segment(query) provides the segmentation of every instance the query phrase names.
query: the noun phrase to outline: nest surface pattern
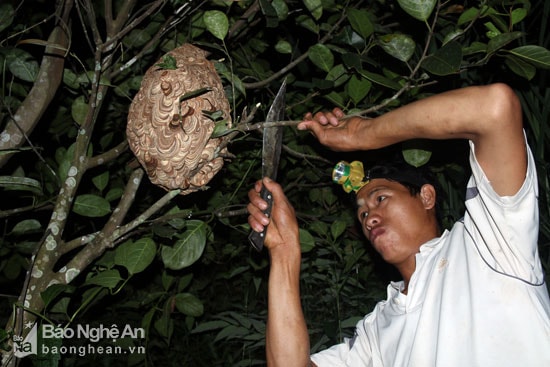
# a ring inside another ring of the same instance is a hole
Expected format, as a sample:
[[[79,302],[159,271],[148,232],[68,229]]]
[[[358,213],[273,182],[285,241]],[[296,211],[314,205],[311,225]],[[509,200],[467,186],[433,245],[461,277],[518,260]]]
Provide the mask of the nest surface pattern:
[[[168,53],[176,62],[176,69],[166,69],[159,67],[158,63],[149,68],[143,78],[140,89],[134,98],[129,109],[126,133],[130,148],[146,171],[152,183],[162,187],[167,190],[181,189],[182,196],[204,188],[224,164],[223,155],[227,154],[226,148],[220,149],[221,138],[210,138],[216,123],[202,111],[216,112],[221,110],[228,129],[231,126],[229,103],[225,95],[221,81],[212,62],[206,59],[207,52],[190,44],[185,44]],[[191,98],[180,98],[187,94],[198,91],[206,87],[210,91]],[[165,60],[166,54],[159,62]]]

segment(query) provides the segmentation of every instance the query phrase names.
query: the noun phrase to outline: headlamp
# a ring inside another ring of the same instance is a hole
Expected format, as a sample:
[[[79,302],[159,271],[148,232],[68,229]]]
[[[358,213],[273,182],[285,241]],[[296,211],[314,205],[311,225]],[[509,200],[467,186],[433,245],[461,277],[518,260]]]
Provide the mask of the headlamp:
[[[333,170],[332,175],[333,182],[340,184],[343,188],[346,193],[350,193],[352,191],[357,192],[370,181],[365,178],[364,170],[362,162],[358,161],[354,161],[350,163],[345,161],[341,161],[336,164]]]

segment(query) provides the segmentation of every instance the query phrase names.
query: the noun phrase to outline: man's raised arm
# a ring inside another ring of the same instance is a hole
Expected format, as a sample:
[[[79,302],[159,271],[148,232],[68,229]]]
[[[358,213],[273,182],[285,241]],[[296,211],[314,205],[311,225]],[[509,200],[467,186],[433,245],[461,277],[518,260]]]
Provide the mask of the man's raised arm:
[[[396,109],[373,119],[365,119],[358,117],[343,119],[344,113],[338,109],[328,113],[321,112],[314,115],[308,114],[298,128],[303,130],[308,129],[325,145],[332,149],[344,151],[376,149],[406,140],[418,138],[437,139],[465,138],[474,142],[476,157],[496,192],[502,196],[515,194],[520,187],[525,177],[527,163],[520,102],[515,94],[507,85],[501,83],[484,86],[476,86],[463,88],[431,96]]]

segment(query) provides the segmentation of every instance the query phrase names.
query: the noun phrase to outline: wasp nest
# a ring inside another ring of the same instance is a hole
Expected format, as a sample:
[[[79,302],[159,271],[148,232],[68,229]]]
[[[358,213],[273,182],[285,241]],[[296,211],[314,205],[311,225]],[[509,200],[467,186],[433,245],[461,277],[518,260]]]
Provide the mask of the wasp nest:
[[[134,98],[129,109],[127,129],[127,136],[130,147],[153,183],[168,190],[181,189],[181,194],[188,194],[204,187],[223,166],[223,155],[227,154],[226,148],[220,149],[221,138],[210,138],[216,123],[208,116],[219,111],[227,124],[227,128],[231,127],[229,104],[225,95],[221,81],[212,62],[206,59],[207,52],[189,44],[185,44],[166,55],[155,65],[149,68],[143,78],[139,92]]]

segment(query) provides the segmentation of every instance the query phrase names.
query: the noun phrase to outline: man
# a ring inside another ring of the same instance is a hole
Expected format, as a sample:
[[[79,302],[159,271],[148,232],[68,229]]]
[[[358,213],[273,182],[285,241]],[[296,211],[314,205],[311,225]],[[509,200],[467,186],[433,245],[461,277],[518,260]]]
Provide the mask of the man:
[[[469,87],[432,96],[399,108],[373,119],[345,118],[341,110],[307,115],[297,128],[312,132],[323,145],[338,151],[372,150],[413,138],[448,139],[468,139],[471,147],[470,160],[473,173],[466,190],[466,215],[449,230],[440,233],[434,210],[437,193],[432,185],[423,183],[417,193],[413,193],[394,177],[368,179],[357,193],[358,214],[365,236],[386,261],[397,268],[404,280],[388,285],[388,299],[378,303],[374,310],[358,323],[354,337],[310,357],[308,333],[301,307],[299,290],[300,250],[297,221],[292,207],[277,183],[264,178],[263,183],[273,194],[274,200],[271,219],[260,213],[267,205],[259,196],[261,181],[249,193],[249,225],[258,232],[268,225],[265,243],[271,259],[266,347],[268,365],[275,366],[468,366],[550,366],[550,302],[537,250],[538,218],[536,173],[532,156],[525,143],[520,103],[513,91],[501,83],[487,86]]]

